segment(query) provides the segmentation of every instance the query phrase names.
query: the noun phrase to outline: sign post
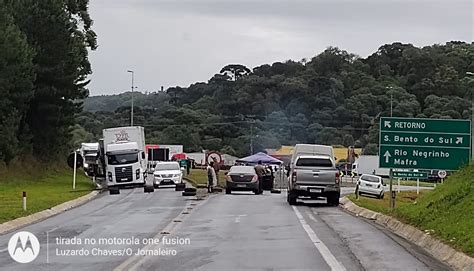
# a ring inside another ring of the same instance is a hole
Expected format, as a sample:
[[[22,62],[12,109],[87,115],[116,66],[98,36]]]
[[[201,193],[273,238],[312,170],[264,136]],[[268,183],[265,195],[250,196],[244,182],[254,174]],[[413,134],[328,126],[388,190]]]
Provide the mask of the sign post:
[[[391,168],[389,174],[390,181],[389,188],[390,196],[389,201],[390,209],[393,209],[394,203],[394,199],[393,195],[394,197],[393,188],[393,171]]]
[[[75,190],[76,184],[76,179],[77,163],[77,151],[75,151],[74,154],[74,165],[73,172],[74,170],[73,177],[73,190]]]
[[[417,179],[417,196],[419,193],[419,179]]]

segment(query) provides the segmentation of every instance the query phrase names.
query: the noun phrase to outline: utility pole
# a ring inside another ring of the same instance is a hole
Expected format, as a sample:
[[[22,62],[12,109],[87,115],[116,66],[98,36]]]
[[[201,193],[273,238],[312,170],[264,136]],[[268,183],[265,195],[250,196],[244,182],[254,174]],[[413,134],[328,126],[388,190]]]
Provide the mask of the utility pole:
[[[393,117],[393,93],[391,90],[391,94],[390,107],[390,116]]]
[[[474,88],[472,87],[470,87],[471,101],[471,160],[473,160],[474,162]],[[469,83],[470,86],[474,80],[473,78],[474,76],[474,72],[466,72],[466,76],[467,75],[471,77]]]
[[[253,155],[253,120],[250,124],[250,129],[251,133],[250,140],[250,155]]]
[[[131,73],[131,105],[131,125],[129,126],[133,126],[133,122],[134,106],[134,98],[133,94],[134,90],[134,71],[132,70],[128,70],[127,72]]]

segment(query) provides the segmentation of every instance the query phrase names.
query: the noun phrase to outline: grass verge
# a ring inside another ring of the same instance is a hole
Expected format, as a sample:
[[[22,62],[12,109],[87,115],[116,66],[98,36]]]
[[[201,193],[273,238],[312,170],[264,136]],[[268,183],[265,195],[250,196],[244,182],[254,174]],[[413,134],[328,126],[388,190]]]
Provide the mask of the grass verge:
[[[404,222],[412,225],[435,236],[451,246],[474,258],[474,164],[454,174],[442,184],[439,184],[433,191],[422,191],[417,198],[416,192],[408,191],[397,194],[396,207],[392,212],[388,208],[388,196],[383,200],[362,197],[356,201],[354,194],[348,197],[358,205],[362,207],[393,216]]]
[[[0,179],[0,223],[1,223],[41,211],[90,193],[95,187],[91,181],[79,170],[78,171],[76,182],[76,190],[72,191],[72,171],[62,167],[57,167],[40,170],[34,174],[28,174],[21,170],[17,175],[11,169],[8,174],[4,174]],[[23,211],[22,206],[22,193],[24,190],[27,194],[27,211]]]
[[[189,175],[186,175],[185,178],[189,180],[194,186],[206,186],[207,184],[207,173],[205,169],[192,169]],[[220,172],[219,170],[219,182],[218,182],[220,186],[224,186],[225,184],[225,172],[221,170]]]

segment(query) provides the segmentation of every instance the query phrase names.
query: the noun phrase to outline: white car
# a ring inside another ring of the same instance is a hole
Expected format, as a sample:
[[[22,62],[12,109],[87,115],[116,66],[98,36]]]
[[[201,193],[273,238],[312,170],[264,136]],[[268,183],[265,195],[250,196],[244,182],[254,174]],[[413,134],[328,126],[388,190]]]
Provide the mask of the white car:
[[[154,177],[153,185],[156,189],[161,185],[175,185],[182,182],[183,174],[182,170],[178,162],[161,162],[156,165],[153,173]]]
[[[377,198],[382,199],[384,196],[384,183],[382,177],[381,177],[374,175],[363,174],[359,179],[358,181],[358,185],[359,195],[363,194],[376,196]]]

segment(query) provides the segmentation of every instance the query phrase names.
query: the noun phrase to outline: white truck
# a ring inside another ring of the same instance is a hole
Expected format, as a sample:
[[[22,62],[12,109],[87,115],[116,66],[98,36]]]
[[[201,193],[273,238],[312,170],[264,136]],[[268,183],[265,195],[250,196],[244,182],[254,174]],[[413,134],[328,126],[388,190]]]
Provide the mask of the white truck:
[[[145,152],[145,142],[144,127],[134,126],[132,127],[123,127],[104,129],[103,134],[107,180],[108,187],[121,186],[146,186],[147,168],[147,158]]]
[[[360,155],[355,161],[352,166],[352,173],[356,176],[360,176],[364,174],[368,174],[375,175],[383,177],[389,177],[389,169],[379,168],[379,156],[377,155]]]
[[[333,149],[331,146],[303,144],[297,144],[294,149],[290,165],[288,171],[288,187],[287,200],[290,205],[295,205],[299,197],[309,197],[313,199],[320,197],[327,197],[327,204],[335,206],[339,204],[340,190],[340,180],[339,171],[336,169]]]

